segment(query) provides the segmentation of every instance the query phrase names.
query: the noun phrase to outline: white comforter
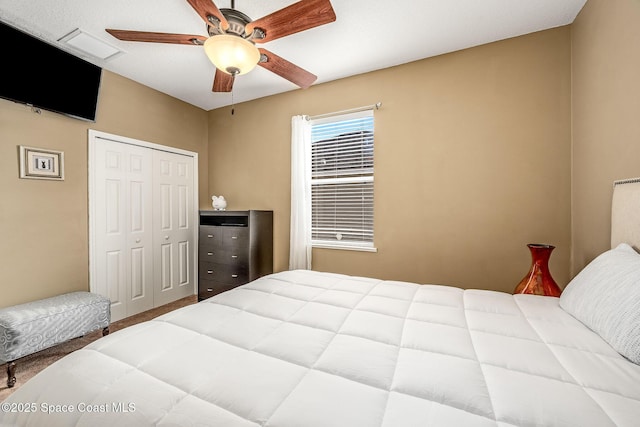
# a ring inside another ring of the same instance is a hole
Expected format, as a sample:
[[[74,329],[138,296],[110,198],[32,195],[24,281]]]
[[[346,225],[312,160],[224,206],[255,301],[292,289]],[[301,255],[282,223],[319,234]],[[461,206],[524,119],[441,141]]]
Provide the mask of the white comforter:
[[[640,367],[624,359],[606,343],[559,307],[557,298],[520,295],[354,277],[305,271],[277,273],[191,306],[107,336],[57,362],[26,383],[5,401],[0,412],[0,425],[37,426],[255,426],[304,427],[327,426],[349,427],[364,426],[638,426],[640,422]]]

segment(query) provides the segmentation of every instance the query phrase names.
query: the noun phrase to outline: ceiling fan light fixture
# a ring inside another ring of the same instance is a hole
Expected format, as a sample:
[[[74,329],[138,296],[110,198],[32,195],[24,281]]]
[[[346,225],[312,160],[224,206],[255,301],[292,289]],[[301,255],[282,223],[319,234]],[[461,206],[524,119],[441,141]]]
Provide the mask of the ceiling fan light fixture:
[[[234,75],[240,75],[245,74],[252,70],[258,63],[260,59],[260,53],[257,47],[249,41],[239,36],[227,34],[211,36],[204,43],[205,53],[213,64],[220,70],[228,74]]]

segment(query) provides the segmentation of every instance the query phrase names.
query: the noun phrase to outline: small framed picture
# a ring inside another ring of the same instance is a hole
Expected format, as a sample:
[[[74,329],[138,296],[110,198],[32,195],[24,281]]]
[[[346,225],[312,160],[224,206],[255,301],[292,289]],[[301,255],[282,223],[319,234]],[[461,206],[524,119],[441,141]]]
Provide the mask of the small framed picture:
[[[64,180],[64,153],[60,151],[56,151],[47,149],[42,149],[24,146],[20,146],[20,178],[37,179]]]

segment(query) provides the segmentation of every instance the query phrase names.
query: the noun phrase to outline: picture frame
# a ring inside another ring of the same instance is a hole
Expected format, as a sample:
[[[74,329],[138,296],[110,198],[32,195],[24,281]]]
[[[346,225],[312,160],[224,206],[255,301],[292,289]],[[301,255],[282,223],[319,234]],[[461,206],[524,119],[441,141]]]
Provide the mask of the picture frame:
[[[29,179],[60,180],[64,180],[64,152],[55,150],[46,149],[24,146],[19,146],[20,150],[20,178]]]

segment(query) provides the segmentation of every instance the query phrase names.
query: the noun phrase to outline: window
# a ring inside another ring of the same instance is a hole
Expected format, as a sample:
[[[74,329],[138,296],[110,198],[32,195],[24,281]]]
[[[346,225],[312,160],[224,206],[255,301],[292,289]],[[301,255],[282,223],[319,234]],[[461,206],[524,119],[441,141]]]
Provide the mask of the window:
[[[326,247],[365,250],[375,250],[373,246],[374,161],[374,122],[372,109],[361,112],[348,114],[327,118],[311,120],[311,161],[312,245],[316,247]]]

